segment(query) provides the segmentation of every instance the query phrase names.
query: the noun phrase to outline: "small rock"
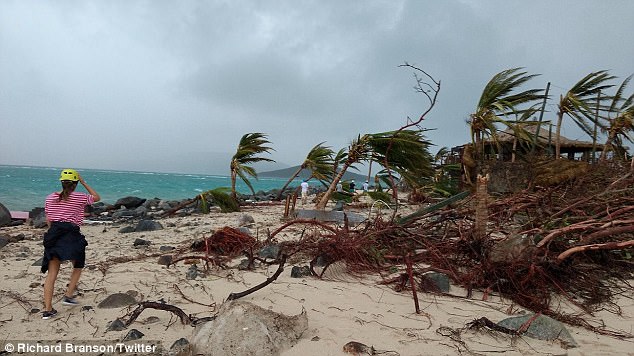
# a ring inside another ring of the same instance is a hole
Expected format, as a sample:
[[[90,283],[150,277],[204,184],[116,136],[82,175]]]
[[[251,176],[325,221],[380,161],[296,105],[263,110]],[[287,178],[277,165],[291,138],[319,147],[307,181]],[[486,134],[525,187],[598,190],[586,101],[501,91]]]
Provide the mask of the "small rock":
[[[421,284],[420,289],[425,292],[444,293],[448,293],[450,290],[450,282],[449,278],[446,274],[434,272],[424,274],[421,278]]]
[[[175,249],[175,247],[171,246],[160,246],[159,251],[165,252],[167,251],[171,251]]]
[[[95,309],[91,306],[89,305],[85,305],[81,307],[80,311],[89,311]]]
[[[247,214],[243,214],[238,217],[237,226],[240,227],[246,227],[251,226],[256,223],[255,222],[254,218],[251,215]]]
[[[309,266],[293,266],[291,270],[291,277],[296,278],[302,278],[307,276],[311,276],[312,274],[310,269]]]
[[[191,345],[189,341],[188,340],[184,338],[180,338],[174,342],[170,348],[169,353],[169,355],[173,355],[190,354],[191,349]]]
[[[42,285],[38,282],[32,282],[29,286],[29,288],[37,288],[41,286]]]
[[[153,220],[140,220],[135,229],[136,232],[151,231],[162,230],[163,226],[158,222]]]
[[[148,246],[152,243],[150,241],[138,238],[134,240],[133,246],[137,247],[138,246]]]
[[[565,348],[571,348],[578,347],[578,345],[569,332],[561,322],[544,315],[538,315],[531,323],[527,330],[522,334],[526,336],[542,340],[559,340]],[[521,316],[513,317],[502,320],[497,324],[510,329],[517,330],[535,315],[533,314]]]
[[[122,340],[123,342],[136,340],[141,339],[144,335],[143,333],[136,329],[131,329],[124,337]]]
[[[198,275],[198,270],[196,265],[194,264],[193,264],[186,273],[186,279],[191,280],[195,280]]]
[[[98,304],[98,308],[102,308],[106,309],[113,308],[118,308],[136,304],[137,302],[134,297],[130,296],[129,294],[123,293],[117,293],[110,295]]]
[[[161,256],[160,256],[157,263],[161,265],[169,266],[172,262],[173,258],[172,259],[172,255],[163,255]]]
[[[120,319],[116,319],[113,321],[108,323],[106,329],[106,331],[120,331],[125,329],[125,324]]]
[[[265,258],[275,259],[279,256],[280,249],[279,245],[273,244],[271,245],[264,246],[262,249],[261,248],[258,254],[260,258],[267,259]]]

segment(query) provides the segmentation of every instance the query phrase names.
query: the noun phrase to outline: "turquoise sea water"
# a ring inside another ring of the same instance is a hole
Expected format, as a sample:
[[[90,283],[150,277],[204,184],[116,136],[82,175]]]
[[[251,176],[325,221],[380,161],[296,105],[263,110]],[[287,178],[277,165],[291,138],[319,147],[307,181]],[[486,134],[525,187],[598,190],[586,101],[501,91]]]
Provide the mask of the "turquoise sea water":
[[[113,204],[120,198],[128,196],[134,196],[147,199],[156,198],[171,200],[179,200],[191,198],[202,192],[219,187],[231,187],[230,177],[212,175],[122,171],[91,169],[77,169],[88,183],[100,194],[103,202]],[[0,165],[0,202],[11,211],[28,211],[35,207],[43,207],[45,198],[48,194],[60,190],[59,175],[62,168],[46,167],[14,166]],[[276,178],[259,178],[258,180],[252,179],[251,183],[256,192],[261,190],[266,191],[281,188],[287,180]],[[237,191],[244,194],[249,194],[251,190],[239,179],[236,185]],[[290,185],[300,185],[298,180]],[[85,191],[81,185],[78,190]]]

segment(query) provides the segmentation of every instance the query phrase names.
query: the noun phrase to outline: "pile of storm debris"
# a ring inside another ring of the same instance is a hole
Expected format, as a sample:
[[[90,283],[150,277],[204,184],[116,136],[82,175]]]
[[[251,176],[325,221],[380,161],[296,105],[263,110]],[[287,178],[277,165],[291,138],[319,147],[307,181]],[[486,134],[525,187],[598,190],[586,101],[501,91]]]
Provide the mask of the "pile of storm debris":
[[[379,216],[359,224],[331,224],[313,219],[298,219],[287,221],[261,241],[247,238],[239,231],[220,231],[196,247],[208,262],[219,262],[224,251],[230,251],[231,258],[241,254],[248,257],[247,267],[258,263],[279,264],[281,270],[287,258],[303,258],[309,261],[309,274],[319,278],[332,263],[344,262],[350,272],[358,274],[379,273],[384,277],[382,283],[393,286],[397,290],[413,293],[416,311],[420,313],[416,291],[443,292],[431,279],[433,275],[441,274],[468,291],[466,298],[475,290],[483,292],[483,299],[495,294],[504,297],[529,310],[570,324],[584,327],[599,333],[630,338],[629,332],[612,330],[604,325],[589,322],[587,317],[602,309],[618,314],[620,310],[613,298],[618,295],[632,296],[632,247],[634,243],[634,177],[629,167],[603,164],[583,170],[583,174],[568,174],[563,177],[551,172],[549,181],[542,175],[539,180],[531,181],[528,188],[513,193],[494,196],[487,191],[487,177],[479,177],[474,193],[464,192],[444,202],[423,208],[408,216],[388,219]],[[276,236],[287,228],[303,227],[300,239],[278,243]],[[267,259],[260,256],[257,251],[276,245],[277,256]],[[565,300],[576,308],[578,312],[563,312],[555,301]],[[275,279],[270,277],[259,289]]]

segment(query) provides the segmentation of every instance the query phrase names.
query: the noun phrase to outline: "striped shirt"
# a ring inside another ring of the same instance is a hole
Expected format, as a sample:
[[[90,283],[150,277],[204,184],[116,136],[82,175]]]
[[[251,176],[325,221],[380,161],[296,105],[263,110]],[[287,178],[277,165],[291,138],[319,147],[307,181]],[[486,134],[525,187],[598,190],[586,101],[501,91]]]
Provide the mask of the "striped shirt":
[[[45,213],[48,220],[52,222],[70,222],[79,225],[83,225],[84,212],[86,205],[92,205],[94,202],[94,198],[92,195],[80,192],[72,192],[69,196],[67,200],[59,200],[59,193],[55,192],[47,196],[45,203]]]

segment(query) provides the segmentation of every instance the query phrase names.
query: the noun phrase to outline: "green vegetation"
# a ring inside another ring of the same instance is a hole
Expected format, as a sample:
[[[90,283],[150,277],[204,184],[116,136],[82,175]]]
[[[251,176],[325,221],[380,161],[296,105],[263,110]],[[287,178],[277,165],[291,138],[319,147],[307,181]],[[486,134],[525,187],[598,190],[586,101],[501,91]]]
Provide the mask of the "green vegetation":
[[[266,145],[270,144],[265,134],[259,133],[249,133],[242,136],[237,148],[236,152],[232,158],[230,165],[231,183],[231,193],[233,198],[237,200],[237,196],[235,184],[238,177],[245,182],[254,196],[255,192],[247,176],[249,176],[257,179],[257,173],[255,169],[249,165],[262,161],[274,162],[274,160],[258,156],[263,153],[268,153],[273,149]]]

